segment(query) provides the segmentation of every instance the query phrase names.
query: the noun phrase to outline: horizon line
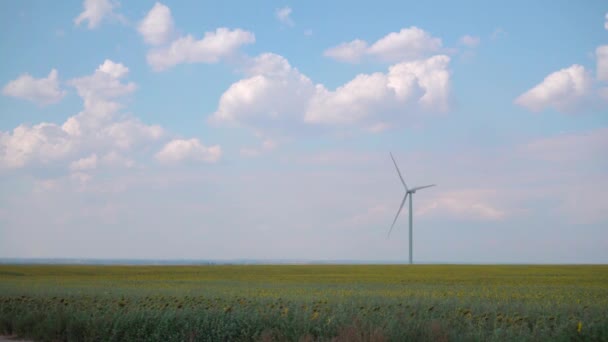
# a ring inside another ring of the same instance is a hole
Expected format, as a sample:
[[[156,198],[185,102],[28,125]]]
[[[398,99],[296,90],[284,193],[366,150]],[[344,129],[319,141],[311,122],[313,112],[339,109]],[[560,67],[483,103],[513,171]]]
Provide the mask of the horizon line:
[[[347,259],[299,259],[295,258],[281,259],[255,259],[243,258],[221,259],[165,258],[46,258],[22,258],[18,257],[0,258],[0,265],[139,265],[143,266],[148,265],[234,265],[349,265],[409,265],[408,260],[369,260]],[[413,264],[416,265],[520,265],[524,266],[545,265],[608,265],[608,262],[475,262],[453,261],[420,261]]]

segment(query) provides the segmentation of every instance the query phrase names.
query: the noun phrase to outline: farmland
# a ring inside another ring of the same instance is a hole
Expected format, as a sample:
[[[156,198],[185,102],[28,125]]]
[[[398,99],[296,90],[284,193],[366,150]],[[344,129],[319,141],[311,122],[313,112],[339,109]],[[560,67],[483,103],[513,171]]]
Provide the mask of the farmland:
[[[264,265],[170,266],[18,266],[0,265],[0,334],[14,335],[47,341],[336,341],[403,341],[408,340],[469,341],[608,340],[608,266],[535,266],[395,265]]]

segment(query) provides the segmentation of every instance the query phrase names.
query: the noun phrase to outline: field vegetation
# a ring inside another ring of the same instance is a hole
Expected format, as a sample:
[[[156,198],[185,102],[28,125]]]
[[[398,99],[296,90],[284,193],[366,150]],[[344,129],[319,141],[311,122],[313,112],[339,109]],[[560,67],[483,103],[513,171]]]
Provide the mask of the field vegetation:
[[[523,266],[387,265],[165,266],[19,266],[0,265],[0,334],[20,336],[42,341],[544,341],[608,341],[608,266]]]

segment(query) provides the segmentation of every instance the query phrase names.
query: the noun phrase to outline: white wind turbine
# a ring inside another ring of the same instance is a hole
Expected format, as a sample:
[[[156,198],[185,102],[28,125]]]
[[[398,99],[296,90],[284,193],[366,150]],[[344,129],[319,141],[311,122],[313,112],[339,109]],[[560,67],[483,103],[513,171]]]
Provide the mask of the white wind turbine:
[[[409,264],[413,264],[413,203],[412,205],[413,198],[413,194],[418,190],[430,187],[437,185],[436,184],[414,187],[410,189],[406,184],[396,163],[392,153],[390,153],[392,159],[395,166],[400,179],[404,187],[406,192],[401,204],[388,233],[388,237],[389,236],[402,209],[407,199],[408,195],[410,196],[409,207]]]

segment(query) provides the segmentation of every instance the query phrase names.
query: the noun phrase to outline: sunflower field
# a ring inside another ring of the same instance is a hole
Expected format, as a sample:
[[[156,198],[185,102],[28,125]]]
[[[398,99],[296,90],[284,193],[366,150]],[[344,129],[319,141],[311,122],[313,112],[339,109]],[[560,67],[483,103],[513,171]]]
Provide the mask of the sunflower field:
[[[14,335],[39,341],[577,341],[608,341],[608,265],[577,266],[471,265],[228,265],[182,266],[0,265],[0,335]]]

